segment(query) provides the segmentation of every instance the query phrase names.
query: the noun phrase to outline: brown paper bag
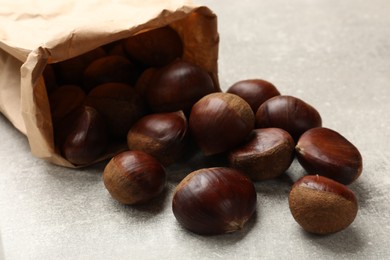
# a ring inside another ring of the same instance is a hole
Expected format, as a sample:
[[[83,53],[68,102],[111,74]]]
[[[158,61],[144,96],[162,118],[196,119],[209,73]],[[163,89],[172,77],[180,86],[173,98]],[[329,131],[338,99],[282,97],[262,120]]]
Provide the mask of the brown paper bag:
[[[16,1],[0,0],[0,112],[5,115],[16,128],[27,136],[33,155],[59,165],[70,167],[76,167],[61,156],[54,145],[53,130],[50,112],[50,107],[42,72],[47,64],[60,62],[82,54],[98,47],[145,31],[164,26],[168,24],[177,31],[182,39],[184,47],[184,59],[192,62],[206,69],[212,76],[218,89],[217,67],[218,47],[217,18],[207,7],[197,7],[186,5],[188,1],[178,0],[165,1],[151,0],[145,1],[125,0],[112,2],[103,0],[29,1]],[[105,154],[106,158],[112,154]]]

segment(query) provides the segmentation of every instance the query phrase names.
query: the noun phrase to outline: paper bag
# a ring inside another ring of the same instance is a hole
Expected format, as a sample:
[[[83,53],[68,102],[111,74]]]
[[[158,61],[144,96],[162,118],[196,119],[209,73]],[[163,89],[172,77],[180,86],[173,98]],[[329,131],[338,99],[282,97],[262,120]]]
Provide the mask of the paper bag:
[[[204,68],[211,74],[217,89],[218,85],[217,70],[218,46],[217,17],[206,7],[199,7],[191,6],[185,1],[159,1],[155,0],[143,1],[126,0],[118,1],[89,0],[83,1],[68,0],[60,1],[16,1],[0,0],[0,112],[20,131],[27,136],[33,155],[59,165],[70,167],[76,167],[63,158],[54,144],[53,129],[50,111],[50,106],[42,73],[47,64],[60,62],[82,54],[103,45],[141,33],[156,28],[169,25],[178,32],[183,42],[184,50],[183,59],[194,63]],[[102,159],[112,155],[107,153]]]

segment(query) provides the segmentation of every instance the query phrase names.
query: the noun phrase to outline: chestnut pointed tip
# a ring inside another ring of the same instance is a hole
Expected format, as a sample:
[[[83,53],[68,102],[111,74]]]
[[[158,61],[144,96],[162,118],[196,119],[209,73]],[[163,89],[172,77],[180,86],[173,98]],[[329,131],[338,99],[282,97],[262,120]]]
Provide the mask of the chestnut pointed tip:
[[[244,220],[238,220],[232,221],[228,223],[226,229],[226,233],[232,233],[243,229],[244,226],[247,221],[247,219],[242,219]]]
[[[305,151],[303,150],[305,150],[302,146],[301,148],[299,141],[295,147],[295,150],[297,153],[304,154]]]

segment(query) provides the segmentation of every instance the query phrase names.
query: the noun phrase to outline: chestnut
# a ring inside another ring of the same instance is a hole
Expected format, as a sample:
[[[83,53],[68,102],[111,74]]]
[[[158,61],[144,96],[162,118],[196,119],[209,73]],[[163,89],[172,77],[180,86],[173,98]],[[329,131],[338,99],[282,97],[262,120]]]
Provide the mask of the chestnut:
[[[182,154],[187,140],[188,129],[186,117],[182,111],[177,112],[154,114],[147,115],[143,117],[134,124],[128,133],[127,138],[127,142],[129,150],[137,150],[145,152],[153,156],[164,165],[168,165],[178,160]]]
[[[298,161],[304,168],[309,173],[313,172],[317,174],[322,175],[347,185],[351,183],[361,175],[362,169],[362,157],[358,149],[344,137],[335,131],[324,127],[320,127],[311,129],[304,133],[299,140],[296,146],[296,150]]]
[[[235,94],[239,96],[245,100],[251,107],[254,113],[256,113],[261,104],[272,97],[280,95],[280,93],[275,86],[271,83],[267,81],[260,79],[251,79],[239,81],[234,84],[228,88],[227,93]]]
[[[142,72],[135,85],[135,88],[137,92],[145,103],[147,103],[146,94],[147,91],[150,86],[151,82],[152,79],[158,69],[156,68],[151,67],[151,68],[146,69]]]
[[[265,180],[278,177],[286,171],[292,163],[294,156],[294,150],[295,144],[291,136],[285,130],[277,128],[265,128],[261,129],[257,129],[253,130],[250,140],[245,144],[229,152],[228,156],[231,167],[236,168],[248,175],[252,180],[257,181]]]
[[[356,197],[353,192],[344,185],[325,177],[316,175],[310,175],[303,177],[294,183],[289,195],[289,204],[290,210],[294,219],[302,228],[308,232],[323,235],[338,232],[348,227],[354,220],[358,211],[358,203]]]
[[[292,96],[286,96],[282,95],[280,96],[276,96],[266,101],[261,105],[256,113],[256,128],[267,128],[272,127],[281,128],[290,133],[296,143],[301,134],[302,134],[309,129],[316,127],[320,127],[322,124],[322,120],[320,115],[316,109],[300,99]]]
[[[90,91],[84,103],[97,109],[105,119],[111,136],[116,139],[126,139],[126,135],[133,124],[144,115],[144,105],[133,87],[122,83],[107,83],[98,86]]]
[[[189,123],[190,129],[198,145],[205,155],[211,155],[225,152],[243,143],[248,137],[254,127],[255,121],[253,112],[248,104],[243,99],[236,95],[227,93],[213,93],[201,98],[193,107],[189,119]]]
[[[139,73],[135,65],[126,58],[122,56],[117,55],[113,55],[100,58],[91,63],[85,70],[83,76],[84,89],[88,92],[95,87],[102,84],[107,83],[123,83],[131,85],[134,85],[139,75]]]
[[[52,119],[55,124],[74,111],[82,105],[84,101],[86,96],[83,90],[79,86],[73,85],[65,85],[57,88],[53,90],[49,96],[49,100]]]
[[[93,107],[83,106],[78,112],[74,122],[69,126],[70,130],[62,146],[62,153],[68,161],[76,165],[83,165],[91,163],[99,157],[107,147],[108,142],[106,126],[104,119],[100,115]]]
[[[81,85],[83,81],[83,75],[84,71],[88,66],[92,62],[95,60],[105,56],[106,54],[105,50],[100,47],[95,49],[76,57],[55,64],[55,69],[57,73],[59,81],[63,84],[72,84]]]
[[[121,203],[131,205],[144,203],[159,195],[163,190],[165,186],[166,178],[165,170],[159,162],[155,158],[150,155],[140,151],[125,151],[113,157],[106,166],[103,173],[103,179],[105,187],[113,198]]]
[[[213,82],[209,74],[202,68],[189,62],[181,60],[176,60],[154,73],[146,92],[147,101],[152,111],[157,112],[173,112],[183,110],[185,114],[188,114],[194,103],[204,96],[213,92],[216,92],[214,86]]]
[[[180,224],[187,229],[195,233],[203,235],[212,235],[233,232],[240,230],[251,217],[255,211],[257,198],[256,192],[253,184],[248,177],[239,171],[234,169],[221,167],[201,169],[193,172],[188,175],[179,183],[174,192],[172,204],[173,214]]]
[[[181,57],[183,53],[183,45],[178,33],[169,26],[165,26],[135,35],[127,39],[124,44],[125,50],[132,60],[134,60],[147,67],[156,67],[163,66],[176,59]]]

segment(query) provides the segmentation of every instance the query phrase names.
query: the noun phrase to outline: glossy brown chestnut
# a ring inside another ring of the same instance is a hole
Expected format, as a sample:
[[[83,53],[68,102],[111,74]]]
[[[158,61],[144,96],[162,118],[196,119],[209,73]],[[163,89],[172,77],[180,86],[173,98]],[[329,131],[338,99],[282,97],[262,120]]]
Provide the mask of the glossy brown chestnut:
[[[137,150],[145,152],[153,156],[164,165],[168,165],[178,160],[183,153],[187,139],[188,129],[186,117],[182,111],[177,112],[163,113],[146,115],[134,124],[128,133],[127,138],[127,143],[130,150]]]
[[[289,132],[295,141],[299,140],[300,135],[311,128],[322,126],[322,120],[317,110],[310,105],[298,98],[290,96],[282,96],[276,96],[266,101],[261,105],[256,113],[256,128],[267,128],[272,127],[281,128]]]
[[[198,145],[205,155],[210,155],[225,152],[245,142],[254,127],[254,115],[249,105],[243,99],[236,95],[227,93],[214,93],[206,96],[199,100],[192,108],[189,120],[190,129]]]
[[[152,156],[140,151],[126,151],[114,156],[107,165],[104,170],[103,177],[104,185],[114,199],[124,204],[129,204],[131,205],[144,203],[159,195],[164,190],[166,179],[166,174],[164,169],[160,163]]]
[[[328,177],[346,185],[351,183],[361,175],[362,169],[362,157],[358,149],[344,137],[335,131],[327,128],[320,127],[311,129],[304,133],[299,140],[296,146],[297,157],[300,164],[304,167],[307,172],[311,172]]]
[[[81,55],[59,63],[55,64],[55,70],[57,73],[59,81],[63,84],[72,84],[81,85],[83,81],[83,75],[84,71],[88,66],[91,63],[95,60],[105,56],[106,54],[103,48],[100,47],[95,49]]]
[[[187,229],[198,234],[207,235],[221,234],[240,230],[253,214],[256,208],[257,195],[253,183],[244,174],[237,170],[228,168],[218,167],[201,169],[193,172],[188,175],[179,183],[174,192],[172,207],[173,213],[179,223]]]
[[[99,85],[107,83],[122,83],[132,85],[134,85],[140,73],[132,62],[126,58],[122,56],[116,55],[109,56],[103,57],[94,61],[88,66],[84,72],[83,77],[83,85],[84,89],[88,92],[93,88]]]
[[[156,67],[163,66],[176,59],[181,57],[183,52],[183,47],[182,42],[178,33],[169,26],[159,28],[138,34],[127,39],[125,43],[124,42],[125,49],[129,56],[134,60],[148,67]]]
[[[204,96],[208,94],[216,91],[212,79],[206,71],[198,66],[183,60],[177,60],[160,69],[153,76],[153,78],[146,92],[147,100],[150,107],[154,112],[173,112],[181,110],[187,115],[194,103]]]
[[[292,163],[294,156],[294,150],[295,144],[291,136],[285,130],[277,128],[265,128],[263,129],[255,129],[252,133],[250,140],[245,144],[231,151],[228,156],[231,167],[239,169],[250,177],[253,181],[259,181],[278,177],[286,171]]]
[[[83,165],[91,163],[99,157],[107,147],[108,137],[105,123],[103,119],[100,115],[93,107],[84,106],[79,110],[77,112],[78,114],[73,123],[71,124],[69,133],[66,138],[62,146],[62,153],[67,160],[76,165]]]
[[[74,111],[78,108],[82,106],[86,96],[83,90],[79,86],[73,85],[65,85],[60,87],[59,87],[52,91],[52,92],[49,96],[49,100],[52,119],[55,124]]]
[[[356,197],[352,191],[345,186],[337,182],[322,176],[314,175],[305,176],[298,180],[293,186],[289,195],[289,205],[291,213],[298,224],[305,230],[311,233],[324,235],[338,232],[348,227],[354,220],[358,211],[358,203]]]
[[[254,113],[256,113],[261,104],[272,97],[280,95],[280,93],[275,86],[271,83],[267,81],[260,79],[252,79],[248,80],[244,80],[237,82],[230,87],[227,91],[229,93],[235,94],[239,96],[245,100],[251,107]]]
[[[122,83],[108,83],[96,87],[88,93],[85,103],[97,109],[106,120],[110,134],[115,138],[125,140],[129,130],[134,123],[144,115],[144,105],[133,87]]]

